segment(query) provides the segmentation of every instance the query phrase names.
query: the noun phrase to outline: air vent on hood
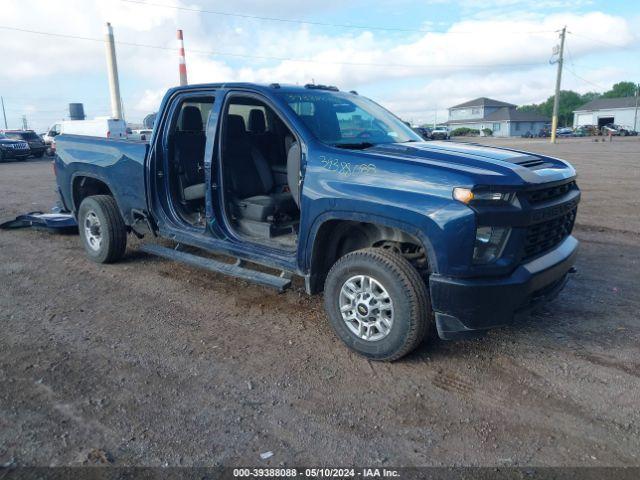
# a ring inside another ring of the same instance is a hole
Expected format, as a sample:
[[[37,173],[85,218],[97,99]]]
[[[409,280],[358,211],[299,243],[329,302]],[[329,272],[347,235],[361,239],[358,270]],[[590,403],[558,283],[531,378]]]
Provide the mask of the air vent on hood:
[[[537,157],[533,156],[526,155],[528,156],[519,157],[513,160],[513,163],[517,164],[526,168],[533,168],[541,166],[547,162]]]

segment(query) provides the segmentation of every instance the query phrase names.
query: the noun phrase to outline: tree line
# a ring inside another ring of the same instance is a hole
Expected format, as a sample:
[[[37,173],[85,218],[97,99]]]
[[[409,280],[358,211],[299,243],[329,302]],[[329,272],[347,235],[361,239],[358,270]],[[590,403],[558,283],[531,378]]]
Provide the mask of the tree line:
[[[608,98],[631,97],[635,96],[637,87],[634,82],[626,81],[616,83],[610,90],[601,93],[597,92],[588,92],[583,95],[571,90],[561,90],[559,96],[559,108],[558,121],[560,126],[571,126],[573,123],[573,111],[593,100],[599,98]],[[518,110],[526,112],[535,112],[550,118],[553,113],[554,94],[545,101],[539,104],[531,104],[518,107]]]

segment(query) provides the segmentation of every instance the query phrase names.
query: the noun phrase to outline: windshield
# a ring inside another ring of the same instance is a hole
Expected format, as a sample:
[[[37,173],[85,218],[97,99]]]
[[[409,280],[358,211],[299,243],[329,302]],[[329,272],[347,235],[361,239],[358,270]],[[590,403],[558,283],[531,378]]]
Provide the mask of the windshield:
[[[18,140],[35,140],[40,138],[33,132],[27,131],[23,131],[25,132],[5,132],[6,139],[7,138]]]
[[[27,132],[6,132],[6,136],[9,138],[17,140],[32,140],[38,137],[36,135],[35,133]]]
[[[8,138],[4,133],[0,132],[0,139],[6,139]]]
[[[356,95],[338,92],[320,91],[304,93],[281,93],[286,102],[312,132],[321,142],[334,146],[345,148],[366,148],[377,144],[400,143],[415,141],[422,141],[421,137],[391,113],[370,100]]]

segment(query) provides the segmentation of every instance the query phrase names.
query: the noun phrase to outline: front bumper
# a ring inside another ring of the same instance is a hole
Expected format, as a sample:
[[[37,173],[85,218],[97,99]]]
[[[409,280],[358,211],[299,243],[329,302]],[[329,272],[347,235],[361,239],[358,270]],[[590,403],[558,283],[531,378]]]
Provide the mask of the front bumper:
[[[28,158],[31,154],[31,149],[18,149],[2,148],[2,158],[7,159],[23,159]]]
[[[574,263],[579,243],[573,236],[569,236],[555,248],[544,255],[518,267],[508,277],[463,279],[431,275],[429,282],[432,304],[439,336],[444,339],[457,339],[475,336],[484,330],[509,324],[517,312],[528,309],[541,302],[554,298],[565,285]]]

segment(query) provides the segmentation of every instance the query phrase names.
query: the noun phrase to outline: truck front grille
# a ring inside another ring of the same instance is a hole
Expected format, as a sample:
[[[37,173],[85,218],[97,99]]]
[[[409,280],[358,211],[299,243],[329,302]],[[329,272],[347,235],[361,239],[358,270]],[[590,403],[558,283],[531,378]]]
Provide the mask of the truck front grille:
[[[530,204],[534,205],[560,197],[577,187],[575,180],[570,182],[552,187],[527,192],[527,198]]]
[[[527,260],[533,257],[552,249],[570,235],[573,228],[577,212],[577,208],[574,209],[562,216],[530,226],[527,231],[524,248],[523,260]]]

